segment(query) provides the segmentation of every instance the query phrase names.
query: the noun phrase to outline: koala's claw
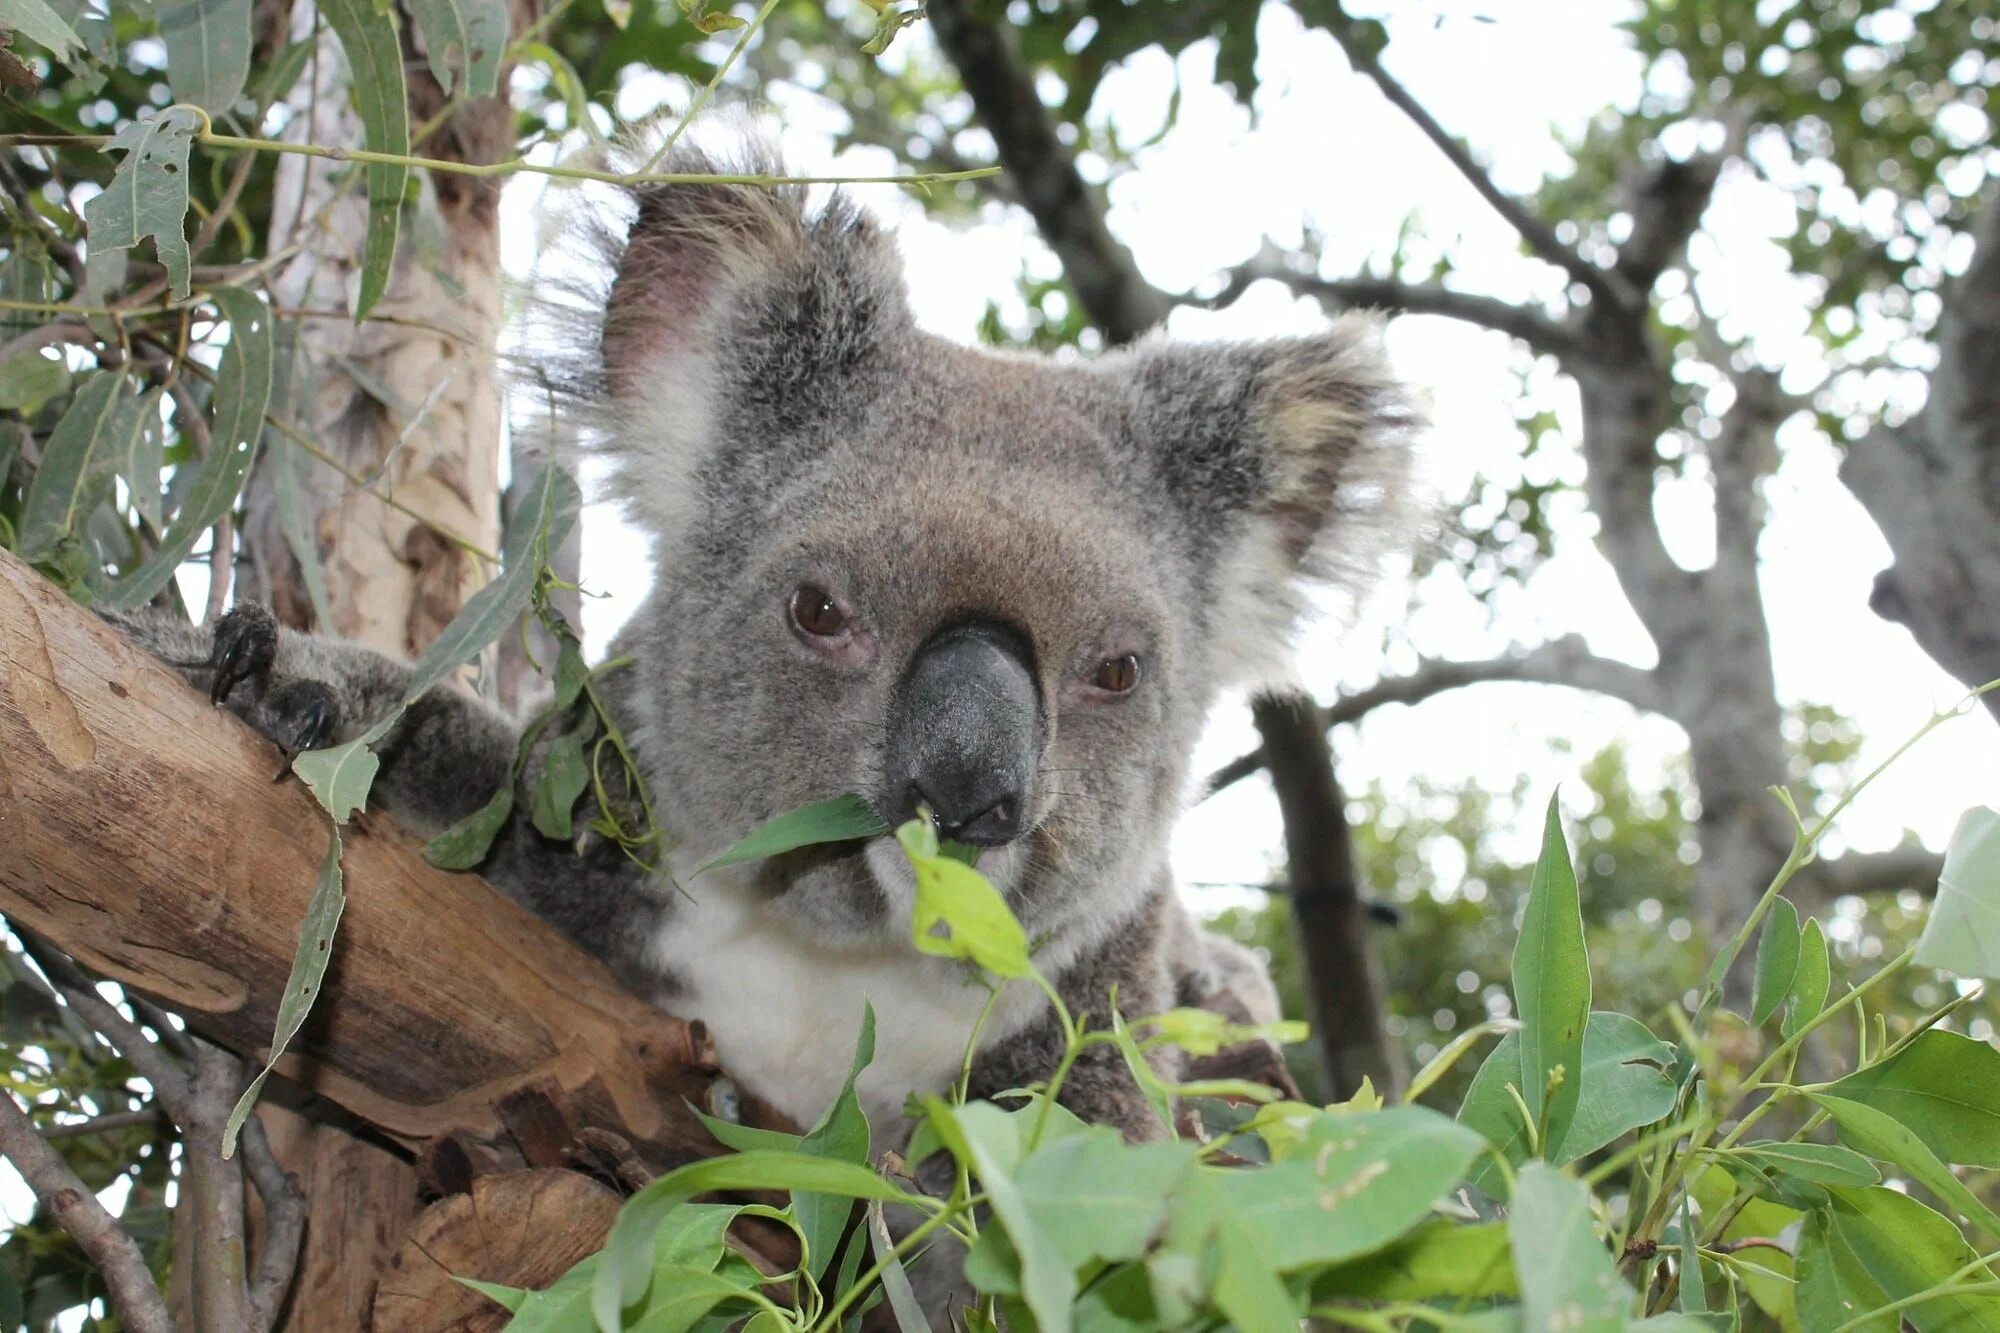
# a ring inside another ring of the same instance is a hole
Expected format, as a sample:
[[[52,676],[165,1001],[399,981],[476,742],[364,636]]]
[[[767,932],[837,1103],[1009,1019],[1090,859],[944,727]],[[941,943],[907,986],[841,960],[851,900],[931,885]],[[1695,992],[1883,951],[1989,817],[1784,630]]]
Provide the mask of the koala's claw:
[[[339,731],[341,720],[340,704],[332,687],[318,680],[299,679],[290,681],[270,693],[260,704],[259,711],[267,733],[289,754],[319,748],[329,742]]]
[[[220,704],[227,699],[237,684],[247,679],[261,678],[270,671],[275,661],[278,644],[278,623],[269,609],[252,602],[234,607],[216,623],[208,666],[214,672],[208,693],[212,703]]]

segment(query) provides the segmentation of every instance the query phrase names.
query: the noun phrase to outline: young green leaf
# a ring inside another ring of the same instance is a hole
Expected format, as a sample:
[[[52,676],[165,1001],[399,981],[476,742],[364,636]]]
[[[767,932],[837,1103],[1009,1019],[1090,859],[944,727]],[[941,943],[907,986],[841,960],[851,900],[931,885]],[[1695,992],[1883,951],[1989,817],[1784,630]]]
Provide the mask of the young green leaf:
[[[139,399],[135,428],[122,434],[123,456],[115,468],[126,484],[135,510],[142,520],[157,530],[163,521],[162,469],[164,465],[164,432],[160,409],[166,390],[155,387]]]
[[[200,539],[233,509],[249,472],[261,434],[273,378],[274,348],[268,307],[251,292],[234,287],[217,289],[212,295],[230,326],[230,340],[218,370],[208,456],[202,460],[157,550],[104,599],[108,605],[127,609],[145,604],[166,585]]]
[[[1078,1289],[1075,1274],[1054,1243],[1039,1227],[1012,1174],[1020,1152],[1019,1132],[1015,1121],[990,1103],[974,1103],[956,1109],[933,1095],[922,1099],[927,1121],[954,1156],[972,1169],[1019,1256],[1022,1296],[1042,1333],[1068,1333],[1071,1327],[1071,1307]]]
[[[1791,987],[1791,1002],[1781,1026],[1781,1033],[1787,1040],[1796,1034],[1823,1011],[1830,984],[1830,962],[1828,948],[1823,931],[1816,919],[1807,917],[1799,939],[1798,963]]]
[[[97,372],[87,375],[45,444],[41,462],[29,486],[22,510],[18,541],[19,555],[33,563],[42,560],[63,537],[73,532],[87,513],[86,499],[105,474],[121,434],[120,421],[128,414],[136,418],[136,410],[122,371]]]
[[[555,739],[544,753],[540,775],[533,792],[531,815],[534,826],[545,837],[567,841],[573,834],[572,812],[577,801],[589,784],[589,769],[584,753],[584,736],[578,732],[569,732]]]
[[[921,1206],[926,1201],[915,1198],[860,1164],[794,1153],[750,1152],[693,1162],[658,1178],[627,1200],[609,1234],[593,1284],[590,1308],[602,1330],[619,1333],[622,1310],[646,1295],[654,1279],[654,1237],[669,1214],[697,1195],[722,1190],[783,1190],[808,1191]]]
[[[856,1090],[857,1080],[875,1056],[875,1016],[872,1004],[865,1003],[853,1061],[843,1086],[818,1122],[799,1141],[795,1150],[801,1154],[863,1164],[867,1162],[870,1149],[870,1127]],[[807,1248],[808,1263],[815,1276],[824,1272],[851,1214],[851,1203],[846,1197],[801,1192],[793,1197],[792,1210]]]
[[[218,116],[229,109],[241,92],[249,72],[251,49],[251,0],[161,0],[156,9],[161,35],[167,49],[166,73],[176,102],[199,106]]]
[[[1230,1217],[1220,1222],[1215,1233],[1215,1274],[1211,1293],[1214,1304],[1238,1333],[1296,1333],[1301,1326],[1300,1313],[1283,1281],[1271,1267],[1255,1233],[1238,1218]]]
[[[1610,1252],[1594,1231],[1588,1188],[1546,1164],[1531,1162],[1523,1167],[1516,1182],[1508,1224],[1516,1276],[1522,1298],[1522,1327],[1530,1329],[1561,1329],[1569,1333],[1623,1333],[1634,1295],[1618,1274]]]
[[[966,959],[1000,977],[1023,977],[1032,970],[1026,933],[999,893],[986,878],[966,864],[938,854],[936,835],[927,820],[915,819],[900,827],[897,834],[914,871],[916,886],[912,925],[914,943],[919,951],[942,957]]]
[[[236,1103],[226,1121],[223,1134],[223,1156],[232,1157],[240,1128],[255,1104],[264,1081],[301,1027],[317,998],[332,955],[334,940],[345,901],[341,860],[342,846],[338,825],[330,822],[328,846],[302,924],[298,945],[278,1008],[270,1051],[265,1064]]]
[[[291,767],[337,824],[345,824],[356,810],[364,806],[379,768],[379,760],[370,747],[388,730],[386,722],[363,736],[337,746],[300,752],[293,760]]]
[[[888,831],[888,827],[859,796],[843,795],[783,814],[767,821],[737,843],[699,868],[697,875],[716,868],[769,857],[810,845],[874,837]]]
[[[1464,1301],[1510,1298],[1519,1295],[1505,1223],[1462,1224],[1437,1218],[1374,1254],[1327,1269],[1315,1276],[1312,1289],[1315,1303],[1336,1299],[1378,1301],[1430,1301],[1442,1298]]]
[[[320,9],[338,37],[349,62],[351,95],[361,120],[367,148],[375,152],[406,156],[410,150],[407,103],[400,42],[392,8],[382,8],[367,0],[321,0]],[[393,263],[408,168],[402,165],[371,162],[365,169],[369,207],[361,280],[354,313],[357,321],[365,317],[385,291]]]
[[[1863,1153],[1900,1168],[1949,1207],[1983,1228],[1991,1237],[2000,1238],[2000,1217],[1962,1182],[1915,1133],[1886,1112],[1864,1104],[1824,1094],[1811,1093],[1812,1100],[1831,1115],[1844,1142]]]
[[[154,239],[158,258],[168,275],[172,300],[188,298],[191,259],[184,228],[188,207],[189,153],[203,122],[200,112],[190,107],[170,106],[150,118],[128,122],[114,134],[104,151],[125,153],[107,188],[84,204],[89,244],[94,252],[131,248],[148,235]]]
[[[1141,1258],[1165,1214],[1170,1193],[1194,1162],[1196,1147],[1193,1143],[1167,1142],[1127,1145],[1115,1130],[1100,1126],[1050,1141],[1020,1161],[1014,1180],[1036,1228],[1073,1269],[1091,1260],[1121,1261]]]
[[[514,790],[510,784],[499,789],[484,806],[458,821],[429,841],[423,849],[423,857],[432,865],[445,870],[471,870],[486,858],[493,842],[513,812]]]
[[[1918,966],[1939,968],[1967,978],[2000,979],[2000,811],[1977,806],[1963,813],[1948,846],[1935,901],[1918,944],[1915,961]]]
[[[1898,1301],[1935,1288],[1975,1262],[1977,1255],[1952,1223],[1917,1201],[1892,1189],[1834,1189],[1831,1206],[1811,1213],[1797,1245],[1799,1257],[1797,1299],[1800,1322],[1808,1329],[1834,1329]],[[1868,1333],[1893,1333],[1905,1320],[1922,1333],[1965,1333],[2000,1327],[2000,1295],[1977,1293],[1939,1295],[1860,1325]],[[1975,1267],[1965,1282],[1991,1282],[1994,1276]]]
[[[1950,1164],[2000,1167],[2000,1051],[1988,1043],[1939,1028],[1924,1032],[1893,1057],[1857,1071],[1824,1090],[1828,1095],[1868,1105],[1888,1114],[1914,1132],[1940,1159]]]
[[[1679,1222],[1680,1248],[1678,1307],[1682,1313],[1703,1313],[1712,1310],[1706,1280],[1702,1271],[1699,1247],[1699,1235],[1693,1220],[1691,1194],[1682,1197]]]
[[[70,386],[71,376],[67,364],[59,356],[45,356],[41,348],[29,347],[0,362],[0,410],[20,411],[31,414],[43,404],[60,396]]]
[[[1799,959],[1800,930],[1797,912],[1788,900],[1780,896],[1772,904],[1760,934],[1755,966],[1752,1008],[1752,1023],[1758,1026],[1764,1025],[1790,995]]]
[[[1541,853],[1531,882],[1530,897],[1513,957],[1513,990],[1521,1022],[1519,1090],[1541,1133],[1541,1157],[1554,1159],[1568,1133],[1585,1084],[1584,1040],[1589,1011],[1591,983],[1577,883],[1562,827],[1558,800],[1550,799]]]

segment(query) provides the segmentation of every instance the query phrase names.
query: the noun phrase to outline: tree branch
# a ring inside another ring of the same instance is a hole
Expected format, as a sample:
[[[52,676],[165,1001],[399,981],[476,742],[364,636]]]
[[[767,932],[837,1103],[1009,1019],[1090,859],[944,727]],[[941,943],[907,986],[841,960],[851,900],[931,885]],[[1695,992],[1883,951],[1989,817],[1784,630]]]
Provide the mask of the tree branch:
[[[1625,308],[1635,304],[1635,295],[1619,277],[1591,264],[1557,237],[1551,227],[1519,200],[1498,188],[1487,169],[1477,162],[1465,144],[1449,133],[1405,87],[1388,73],[1376,55],[1337,24],[1333,30],[1356,70],[1370,78],[1389,102],[1403,112],[1442,153],[1462,178],[1520,235],[1534,254],[1561,268],[1603,300]]]
[[[156,1097],[175,1122],[185,1128],[189,1121],[191,1084],[185,1071],[136,1024],[99,993],[94,982],[73,962],[45,942],[22,931],[17,931],[25,949],[66,1001],[86,1023],[104,1036],[153,1087]]]
[[[1172,300],[1142,278],[1128,250],[1109,234],[1102,197],[1079,175],[1073,154],[1058,138],[1055,119],[1041,101],[1012,27],[976,19],[966,0],[932,0],[927,9],[931,30],[944,54],[955,64],[982,124],[995,141],[998,156],[1041,234],[1056,253],[1087,317],[1114,343],[1130,342],[1166,317]]]
[[[1398,314],[1434,314],[1470,323],[1515,336],[1541,352],[1563,357],[1579,349],[1576,331],[1569,325],[1521,304],[1430,283],[1418,283],[1365,275],[1343,278],[1323,278],[1309,267],[1307,257],[1284,251],[1268,240],[1254,258],[1227,271],[1225,287],[1215,296],[1187,302],[1213,308],[1228,307],[1254,283],[1265,278],[1283,283],[1296,293],[1337,309],[1382,309]]]
[[[31,1120],[11,1094],[0,1094],[0,1152],[19,1170],[52,1220],[75,1242],[105,1281],[109,1300],[122,1326],[137,1333],[173,1333],[165,1303],[136,1243],[47,1142],[37,1132]]]
[[[1916,845],[1869,853],[1852,852],[1810,865],[1801,878],[1828,901],[1840,896],[1867,895],[1911,888],[1927,896],[1934,896],[1943,867],[1943,857]]]
[[[306,1222],[306,1199],[297,1176],[283,1169],[274,1152],[259,1113],[246,1118],[240,1138],[244,1167],[264,1207],[264,1224],[255,1275],[250,1291],[250,1309],[256,1328],[274,1328],[293,1281]]]
[[[223,1127],[245,1082],[241,1065],[233,1056],[207,1043],[198,1044],[188,1121],[182,1123],[186,1193],[182,1205],[193,1209],[194,1253],[191,1259],[196,1323],[202,1329],[252,1329],[247,1277],[242,1158],[223,1156]]]
[[[1523,682],[1562,685],[1616,698],[1644,711],[1664,712],[1665,696],[1652,672],[1593,654],[1579,636],[1568,636],[1517,655],[1470,661],[1429,660],[1407,675],[1387,678],[1364,690],[1348,695],[1319,710],[1323,727],[1359,721],[1371,711],[1390,704],[1414,705],[1444,692],[1487,682]],[[1244,754],[1217,769],[1208,779],[1202,800],[1264,768],[1262,748]]]

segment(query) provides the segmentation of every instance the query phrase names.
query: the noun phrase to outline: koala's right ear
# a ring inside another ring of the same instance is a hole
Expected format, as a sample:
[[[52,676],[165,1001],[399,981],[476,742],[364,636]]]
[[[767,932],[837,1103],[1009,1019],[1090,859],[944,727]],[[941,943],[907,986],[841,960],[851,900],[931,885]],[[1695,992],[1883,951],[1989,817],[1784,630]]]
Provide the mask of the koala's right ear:
[[[911,326],[900,264],[889,234],[843,195],[811,210],[803,187],[766,187],[741,183],[653,185],[635,192],[636,213],[622,249],[597,338],[602,386],[621,422],[610,445],[627,496],[645,508],[663,490],[691,480],[696,459],[722,440],[728,404],[763,403],[792,422],[820,419],[841,401],[844,382],[876,349]],[[678,148],[654,168],[662,174],[708,174],[766,178],[785,174],[775,158],[756,154],[739,163],[723,163],[696,149]],[[672,515],[650,515],[656,528]]]

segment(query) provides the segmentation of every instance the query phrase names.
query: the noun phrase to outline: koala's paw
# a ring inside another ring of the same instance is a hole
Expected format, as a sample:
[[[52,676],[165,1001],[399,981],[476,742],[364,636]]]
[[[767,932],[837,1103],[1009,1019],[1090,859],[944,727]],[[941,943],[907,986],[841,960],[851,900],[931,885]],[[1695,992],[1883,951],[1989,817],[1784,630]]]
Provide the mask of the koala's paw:
[[[276,660],[279,638],[279,625],[272,612],[261,604],[243,603],[230,610],[215,625],[207,668],[212,672],[209,688],[210,702],[220,704],[226,702],[237,685],[246,680],[261,682],[270,672]]]
[[[342,716],[339,700],[334,688],[322,681],[295,677],[275,684],[264,692],[244,714],[246,721],[288,754],[319,748],[331,742],[340,732]]]

